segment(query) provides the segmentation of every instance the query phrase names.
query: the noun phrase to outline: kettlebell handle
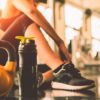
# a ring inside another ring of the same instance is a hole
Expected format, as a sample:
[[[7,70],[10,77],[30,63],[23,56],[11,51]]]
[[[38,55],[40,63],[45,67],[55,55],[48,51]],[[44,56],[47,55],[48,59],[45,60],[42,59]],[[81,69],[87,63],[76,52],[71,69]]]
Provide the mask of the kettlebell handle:
[[[14,51],[16,51],[12,44],[4,40],[0,40],[0,48],[4,49],[4,51],[5,49],[8,55],[8,61],[16,61],[16,52]]]
[[[11,89],[12,86],[14,82],[14,78],[16,69],[16,53],[15,49],[12,44],[4,40],[0,40],[0,48],[5,50],[7,52],[8,56],[7,62],[6,62],[5,66],[0,65],[0,96],[4,96],[8,94],[10,89]]]

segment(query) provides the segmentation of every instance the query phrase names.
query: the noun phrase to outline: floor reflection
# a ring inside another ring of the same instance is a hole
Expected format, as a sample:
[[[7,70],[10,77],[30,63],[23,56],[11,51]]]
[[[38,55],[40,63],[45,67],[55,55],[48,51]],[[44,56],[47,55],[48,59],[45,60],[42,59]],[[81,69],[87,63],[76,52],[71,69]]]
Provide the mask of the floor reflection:
[[[88,97],[92,96],[95,97],[95,93],[92,91],[87,90],[86,92],[86,90],[82,91],[72,91],[58,90],[52,90],[51,95],[54,97],[63,97],[67,96],[72,97],[72,96],[76,97],[74,96],[79,97],[77,96],[82,97]]]
[[[27,97],[23,98],[22,98],[19,96],[18,95],[14,96],[9,95],[8,97],[1,98],[0,100],[96,100],[96,96],[95,92],[94,92],[91,90],[77,91],[73,91],[59,90],[42,90],[40,91],[39,91],[37,96],[33,98],[25,98]]]
[[[92,91],[87,90],[85,91],[73,91],[59,90],[49,90],[45,91],[46,96],[45,94],[45,96],[51,98],[50,100],[94,100],[96,99],[96,96],[94,92]],[[43,98],[42,100],[44,100]],[[92,99],[90,99],[90,98],[91,98]]]
[[[8,97],[0,98],[0,100],[100,100],[99,97],[100,99],[100,75],[99,73],[95,73],[94,75],[93,69],[92,71],[89,70],[87,74],[87,71],[83,70],[85,71],[81,71],[83,75],[89,79],[91,79],[95,81],[96,87],[92,89],[88,90],[80,91],[72,91],[60,90],[56,90],[58,89],[54,90],[50,89],[46,90],[42,89],[44,90],[39,90],[38,93],[39,94],[35,97],[31,99],[32,98],[20,98],[22,97],[18,95],[18,86],[15,85],[10,93]],[[89,73],[89,71],[92,72],[93,72],[93,73]]]

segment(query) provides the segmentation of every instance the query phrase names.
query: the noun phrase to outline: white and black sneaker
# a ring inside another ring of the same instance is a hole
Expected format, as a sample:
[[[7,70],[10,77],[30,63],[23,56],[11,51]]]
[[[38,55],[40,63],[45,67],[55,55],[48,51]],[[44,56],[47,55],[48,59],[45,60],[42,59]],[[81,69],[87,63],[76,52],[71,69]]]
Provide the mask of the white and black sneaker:
[[[56,89],[60,89],[73,90],[80,90],[89,89],[95,86],[95,84],[93,80],[89,80],[81,76],[81,75],[78,69],[76,69],[72,63],[68,63],[70,64],[64,64],[60,70],[56,73],[54,73],[54,79],[52,83],[52,88]]]

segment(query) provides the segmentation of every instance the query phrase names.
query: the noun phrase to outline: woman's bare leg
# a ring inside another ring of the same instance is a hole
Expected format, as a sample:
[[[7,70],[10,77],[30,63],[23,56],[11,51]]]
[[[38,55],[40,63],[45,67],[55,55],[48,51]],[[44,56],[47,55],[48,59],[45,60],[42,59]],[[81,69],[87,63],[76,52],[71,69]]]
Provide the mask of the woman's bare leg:
[[[0,28],[2,32],[0,35],[0,39],[3,40],[5,40],[9,42],[15,47],[17,53],[18,49],[19,41],[14,38],[17,36],[22,35],[23,36],[28,25],[30,25],[32,22],[26,15],[22,14],[20,16],[8,19],[1,19],[0,22],[0,26],[1,24]],[[7,55],[5,51],[1,49],[0,52],[0,56],[1,54],[0,59],[0,64],[4,65],[7,60]]]
[[[28,37],[35,37],[35,41],[37,49],[38,56],[42,58],[45,64],[46,64],[53,70],[54,70],[59,66],[64,63],[63,62],[56,54],[57,53],[54,53],[48,44],[41,31],[39,27],[34,23],[32,24],[26,29],[25,36]]]

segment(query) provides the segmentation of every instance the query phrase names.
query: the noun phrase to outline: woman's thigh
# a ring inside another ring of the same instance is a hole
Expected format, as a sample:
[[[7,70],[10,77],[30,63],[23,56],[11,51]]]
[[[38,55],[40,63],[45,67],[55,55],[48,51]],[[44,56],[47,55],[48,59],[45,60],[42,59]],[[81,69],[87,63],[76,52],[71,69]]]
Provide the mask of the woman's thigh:
[[[14,38],[17,36],[22,35],[23,36],[25,31],[29,24],[30,25],[32,22],[28,17],[24,15],[20,15],[19,17],[14,20],[4,32],[3,35],[0,36],[0,39],[5,40],[9,42],[15,47],[17,53],[18,49],[19,41]],[[7,60],[7,53],[3,50],[1,48],[0,53],[1,54],[3,55],[1,56],[0,57],[0,64],[3,64],[4,65]]]

